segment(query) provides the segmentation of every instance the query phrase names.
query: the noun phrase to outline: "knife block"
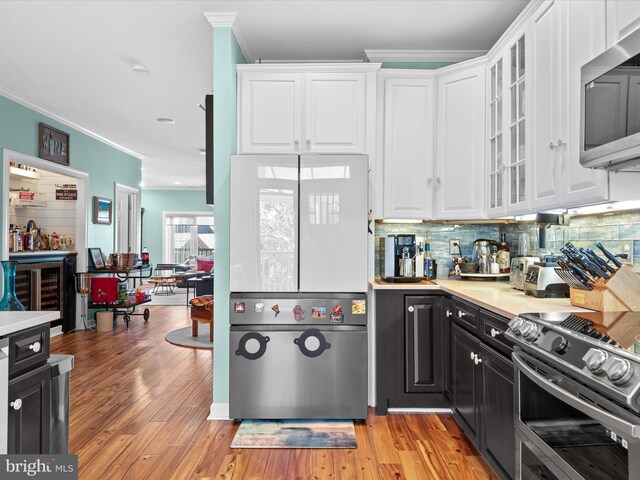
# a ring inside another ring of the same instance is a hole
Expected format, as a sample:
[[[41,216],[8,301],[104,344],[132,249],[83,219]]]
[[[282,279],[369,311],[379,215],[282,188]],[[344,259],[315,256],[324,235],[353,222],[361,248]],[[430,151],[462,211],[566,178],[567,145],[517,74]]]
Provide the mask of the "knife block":
[[[624,265],[608,280],[598,279],[591,291],[570,288],[570,297],[571,305],[603,312],[630,311],[640,311],[640,277],[629,267]]]

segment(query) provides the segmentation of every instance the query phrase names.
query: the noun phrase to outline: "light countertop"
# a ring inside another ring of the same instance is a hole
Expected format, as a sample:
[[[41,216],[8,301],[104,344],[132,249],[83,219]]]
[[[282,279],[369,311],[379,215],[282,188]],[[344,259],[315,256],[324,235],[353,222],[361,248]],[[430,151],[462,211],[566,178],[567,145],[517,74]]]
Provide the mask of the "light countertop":
[[[59,319],[60,315],[60,311],[26,311],[22,312],[14,311],[7,311],[5,312],[0,312],[0,337],[4,336],[23,330]]]
[[[508,281],[499,281],[485,282],[456,279],[436,279],[436,284],[416,283],[403,283],[371,282],[371,289],[376,290],[390,289],[403,290],[439,290],[454,295],[500,315],[510,318],[525,312],[552,312],[589,311],[571,305],[569,298],[538,298],[527,296],[521,291],[512,288]]]

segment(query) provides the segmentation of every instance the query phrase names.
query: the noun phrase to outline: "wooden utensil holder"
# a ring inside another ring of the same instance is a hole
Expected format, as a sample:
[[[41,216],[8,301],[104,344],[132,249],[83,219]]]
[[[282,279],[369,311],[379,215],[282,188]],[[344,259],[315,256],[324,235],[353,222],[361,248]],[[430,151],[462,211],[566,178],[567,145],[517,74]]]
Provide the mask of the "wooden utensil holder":
[[[624,265],[608,280],[598,279],[597,283],[593,284],[593,290],[589,291],[570,288],[570,297],[571,305],[588,309],[605,312],[628,311],[640,311],[640,277],[629,267]]]

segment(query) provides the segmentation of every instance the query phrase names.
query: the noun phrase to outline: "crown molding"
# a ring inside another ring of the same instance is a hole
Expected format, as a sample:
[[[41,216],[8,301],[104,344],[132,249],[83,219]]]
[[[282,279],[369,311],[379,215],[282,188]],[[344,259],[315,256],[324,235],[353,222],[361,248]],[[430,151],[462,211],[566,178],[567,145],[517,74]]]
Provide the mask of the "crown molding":
[[[525,7],[515,20],[511,23],[507,29],[500,37],[488,52],[487,56],[493,58],[495,54],[501,51],[508,43],[513,40],[513,36],[522,29],[525,28],[534,12],[544,3],[544,0],[531,0]]]
[[[274,64],[360,64],[364,63],[362,59],[324,59],[320,60],[314,59],[297,59],[293,60],[289,59],[285,60],[271,59],[260,59],[255,63],[269,65]]]
[[[486,54],[487,50],[364,50],[366,60],[374,62],[459,62],[479,57]]]
[[[0,85],[0,95],[9,99],[25,107],[43,115],[86,135],[107,145],[140,160],[146,158],[142,154],[123,146],[104,137],[65,118],[58,114],[42,107],[18,95],[4,87]]]
[[[378,73],[378,78],[398,78],[405,79],[409,78],[432,79],[436,78],[436,70],[416,69],[390,69],[386,68],[384,69],[380,69]]]
[[[381,63],[364,63],[306,63],[256,64],[239,64],[235,66],[238,73],[245,72],[267,71],[288,72],[297,73],[302,71],[309,72],[376,72],[381,68]]]
[[[247,63],[255,63],[255,58],[251,51],[244,35],[237,19],[237,12],[204,12],[203,14],[207,21],[211,24],[212,28],[222,27],[231,28]]]

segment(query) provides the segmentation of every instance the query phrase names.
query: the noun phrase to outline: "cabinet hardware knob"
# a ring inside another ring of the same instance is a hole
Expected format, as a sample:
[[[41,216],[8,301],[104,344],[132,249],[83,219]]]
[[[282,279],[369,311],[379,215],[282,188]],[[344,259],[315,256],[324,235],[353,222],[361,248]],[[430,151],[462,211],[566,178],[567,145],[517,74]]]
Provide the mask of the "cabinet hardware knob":
[[[564,146],[565,144],[566,146],[566,142],[565,142],[560,139],[558,139],[557,143],[557,147],[559,148]]]
[[[300,141],[299,140],[295,140],[294,143],[294,150],[297,151],[299,150]]]
[[[438,185],[442,183],[440,182],[442,182],[440,177],[436,177],[436,184],[438,184]]]
[[[29,349],[37,353],[41,350],[41,346],[40,342],[34,342],[33,344],[29,345]]]
[[[19,398],[9,404],[11,405],[9,406],[13,407],[14,410],[20,410],[22,406],[22,400]]]
[[[549,147],[551,150],[555,149],[558,145],[553,143],[553,142],[554,141],[550,142]]]
[[[414,312],[415,308],[413,306],[409,306],[408,309],[409,312]]]
[[[307,151],[310,151],[311,147],[311,140],[309,139],[307,139],[305,143],[306,143],[306,147]]]
[[[432,183],[433,182],[433,178],[432,177],[428,177],[430,178],[427,178],[427,184],[429,187]]]
[[[474,364],[477,365],[480,363],[482,363],[482,359],[476,354],[474,357]]]
[[[450,310],[446,310],[446,317],[448,317],[452,316],[453,312]]]
[[[476,356],[477,355],[473,352],[471,352],[470,355],[471,360],[474,360]]]
[[[493,328],[491,328],[490,333],[493,338],[494,338],[500,335],[502,332]]]
[[[459,310],[458,313],[459,318],[462,318],[467,315],[466,312],[461,311],[463,310]]]

